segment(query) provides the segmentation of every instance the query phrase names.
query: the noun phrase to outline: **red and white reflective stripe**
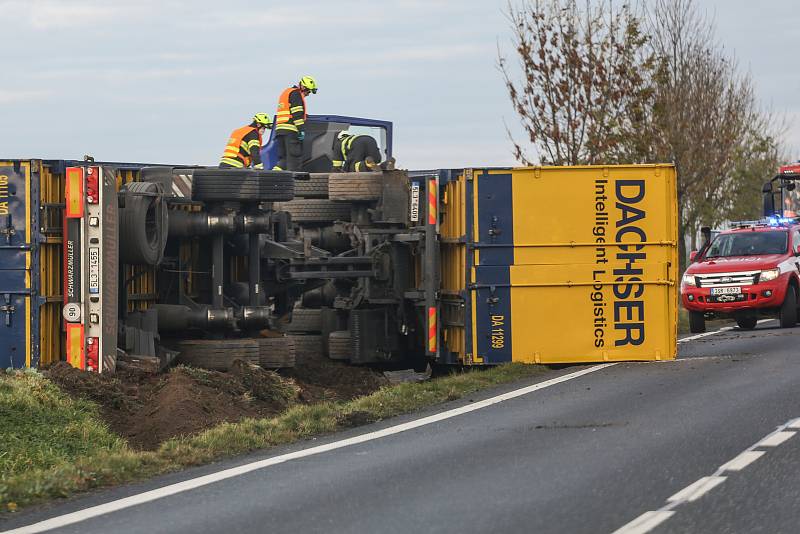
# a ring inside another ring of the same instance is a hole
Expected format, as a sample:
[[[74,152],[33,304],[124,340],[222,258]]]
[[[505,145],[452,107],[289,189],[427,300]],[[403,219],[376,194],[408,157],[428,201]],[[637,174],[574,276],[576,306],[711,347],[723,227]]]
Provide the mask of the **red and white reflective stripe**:
[[[435,306],[428,307],[428,352],[436,353],[437,349],[437,311]]]
[[[438,186],[436,178],[431,178],[428,182],[428,224],[433,225],[437,225],[438,215]]]

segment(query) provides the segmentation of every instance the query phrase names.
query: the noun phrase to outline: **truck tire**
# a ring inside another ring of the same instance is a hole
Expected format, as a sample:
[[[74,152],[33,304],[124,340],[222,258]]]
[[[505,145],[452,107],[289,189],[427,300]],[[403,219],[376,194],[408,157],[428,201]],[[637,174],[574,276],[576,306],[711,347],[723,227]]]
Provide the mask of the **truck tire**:
[[[130,193],[125,195],[125,206],[119,209],[119,238],[122,245],[119,249],[120,261],[127,264],[146,265],[158,266],[163,259],[167,239],[168,219],[168,212],[163,188],[160,184],[152,182],[134,182],[127,185],[127,189]]]
[[[282,337],[264,338],[258,340],[259,350],[259,365],[263,368],[269,369],[284,368],[290,368],[295,366],[296,356],[295,346],[293,337],[288,336],[282,336]]]
[[[330,200],[343,201],[372,201],[380,199],[382,192],[382,173],[370,172],[359,172],[357,173],[342,173],[330,175],[328,191]]]
[[[323,199],[310,199],[306,200],[295,200],[288,202],[282,202],[275,205],[275,211],[285,211],[291,214],[293,222],[300,223],[329,223],[335,221],[345,221],[349,222],[351,217],[351,208],[349,204]]]
[[[347,316],[338,310],[328,307],[323,307],[321,310],[321,328],[323,352],[328,355],[329,351],[329,337],[332,332],[347,329]]]
[[[324,356],[322,348],[322,340],[320,335],[290,335],[294,345],[296,362],[300,362],[317,359],[322,359]]]
[[[781,328],[787,328],[794,327],[797,323],[797,295],[794,286],[790,285],[787,290],[784,300],[779,312],[779,320]]]
[[[736,322],[739,328],[743,330],[751,330],[755,328],[757,324],[757,316],[753,315],[748,315],[744,316],[736,316]]]
[[[689,311],[689,325],[691,333],[701,333],[705,332],[705,318],[703,312]]]
[[[310,173],[308,180],[299,180],[295,181],[295,197],[318,199],[323,199],[328,198],[329,173]]]
[[[226,371],[230,370],[232,362],[236,359],[240,359],[255,365],[259,365],[260,355],[258,340],[254,339],[223,339],[221,340],[191,340],[181,341],[178,345],[181,362],[193,366],[211,370]]]
[[[328,339],[328,356],[334,360],[350,360],[352,353],[350,331],[344,330],[340,331],[331,332]]]
[[[209,168],[195,170],[192,179],[192,199],[202,201],[244,201],[257,202],[286,201],[294,198],[295,180],[292,173],[243,169],[218,169]]]
[[[292,313],[292,320],[284,328],[284,332],[297,333],[314,333],[319,334],[321,331],[321,310],[317,309],[301,308],[295,308]]]

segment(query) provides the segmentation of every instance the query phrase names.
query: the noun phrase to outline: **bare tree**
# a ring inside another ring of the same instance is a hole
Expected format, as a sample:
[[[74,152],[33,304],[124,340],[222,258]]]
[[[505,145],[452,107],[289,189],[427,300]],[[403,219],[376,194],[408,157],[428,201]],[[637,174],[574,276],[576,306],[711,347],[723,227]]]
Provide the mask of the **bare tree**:
[[[714,25],[692,0],[650,0],[642,14],[626,4],[616,7],[610,0],[578,5],[576,0],[531,0],[507,7],[520,77],[502,54],[498,61],[513,105],[530,143],[538,150],[540,163],[564,165],[600,163],[675,162],[678,178],[680,265],[685,265],[685,238],[695,236],[700,224],[713,224],[738,216],[756,216],[761,193],[758,183],[771,175],[777,165],[783,126],[759,106],[751,76],[741,73],[736,61],[716,40]],[[524,145],[512,139],[515,155],[523,164],[532,164]]]
[[[625,162],[647,159],[650,149],[642,140],[641,131],[647,128],[655,93],[650,76],[655,64],[647,46],[649,38],[642,32],[640,19],[626,3],[617,8],[610,2],[594,6],[588,1],[580,8],[575,0],[535,0],[518,5],[508,4],[508,12],[517,62],[514,66],[500,53],[499,63],[509,95],[529,142],[537,148],[541,162],[556,165]],[[523,145],[512,139],[516,158],[525,164],[532,164]]]
[[[743,206],[739,196],[759,198],[759,189],[741,191],[742,178],[754,179],[754,173],[776,164],[778,131],[772,118],[760,111],[751,76],[740,73],[736,62],[715,40],[713,23],[699,10],[693,0],[653,0],[648,11],[648,25],[652,36],[651,45],[658,62],[655,104],[653,110],[654,136],[650,141],[655,159],[674,162],[678,173],[678,195],[681,228],[680,235],[682,245],[685,235],[695,236],[700,224],[715,224],[729,217]],[[685,246],[680,246],[681,265],[685,265]]]

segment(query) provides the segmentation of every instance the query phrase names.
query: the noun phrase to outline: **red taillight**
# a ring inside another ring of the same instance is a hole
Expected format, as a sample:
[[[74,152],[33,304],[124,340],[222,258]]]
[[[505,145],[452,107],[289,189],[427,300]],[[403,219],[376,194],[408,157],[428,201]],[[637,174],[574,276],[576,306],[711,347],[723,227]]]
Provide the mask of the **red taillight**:
[[[99,168],[95,167],[89,167],[86,172],[86,198],[88,203],[93,204],[99,203]]]
[[[99,371],[99,338],[93,337],[87,338],[86,353],[86,360],[87,370],[96,372]]]

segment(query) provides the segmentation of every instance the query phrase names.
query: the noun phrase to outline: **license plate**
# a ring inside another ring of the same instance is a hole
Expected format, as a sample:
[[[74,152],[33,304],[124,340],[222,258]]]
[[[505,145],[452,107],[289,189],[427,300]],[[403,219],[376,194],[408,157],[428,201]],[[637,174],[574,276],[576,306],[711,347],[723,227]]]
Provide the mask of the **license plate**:
[[[711,288],[711,295],[735,294],[739,294],[743,291],[741,287],[723,287],[719,288]]]
[[[99,262],[100,264],[99,256],[100,256],[98,247],[90,247],[89,252],[89,291],[91,294],[95,294],[99,293]]]
[[[419,222],[419,213],[420,191],[420,182],[412,182],[411,187],[411,195],[410,218],[411,222]]]

